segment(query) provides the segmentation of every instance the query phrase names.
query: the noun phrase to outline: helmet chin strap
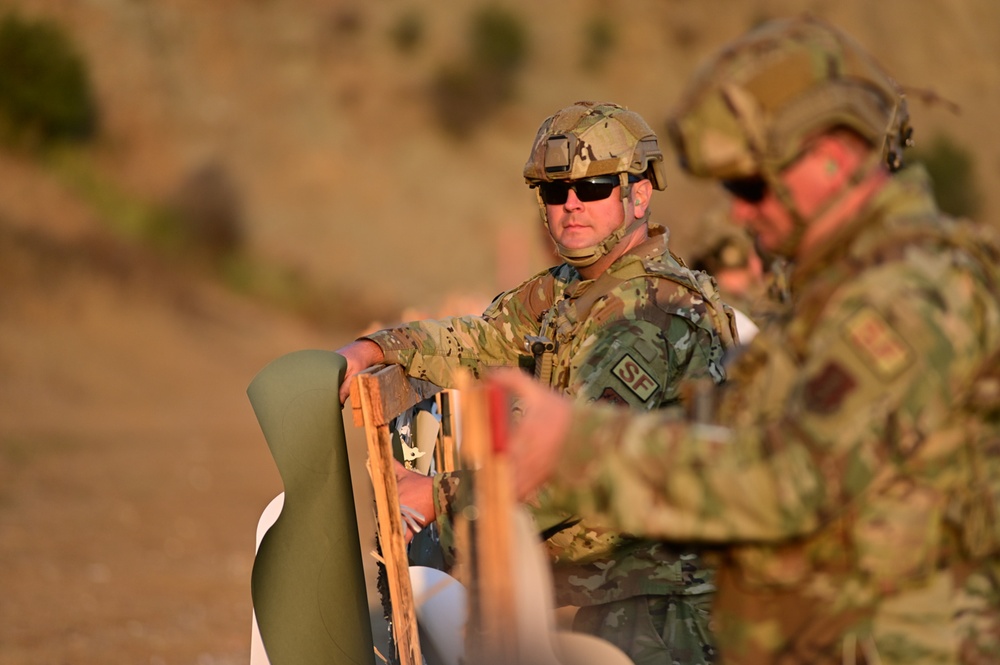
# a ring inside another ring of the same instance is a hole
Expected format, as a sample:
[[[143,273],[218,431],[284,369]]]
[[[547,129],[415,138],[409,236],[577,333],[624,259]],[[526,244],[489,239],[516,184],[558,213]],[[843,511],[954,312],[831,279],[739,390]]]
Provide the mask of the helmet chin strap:
[[[592,265],[605,256],[628,234],[647,222],[648,216],[648,209],[642,218],[636,218],[630,223],[625,222],[629,217],[628,200],[631,195],[631,187],[628,182],[628,173],[619,173],[621,199],[623,210],[623,220],[614,231],[597,244],[589,247],[575,249],[566,247],[555,241],[558,254],[566,263],[576,268],[584,268]],[[548,221],[547,210],[539,192],[538,199],[546,229],[550,231]]]
[[[626,224],[624,220],[613,232],[598,244],[590,247],[575,249],[566,248],[557,242],[556,245],[559,255],[565,262],[574,267],[581,268],[590,266],[609,253],[625,236],[647,222],[648,214],[640,218],[635,218],[631,224]]]

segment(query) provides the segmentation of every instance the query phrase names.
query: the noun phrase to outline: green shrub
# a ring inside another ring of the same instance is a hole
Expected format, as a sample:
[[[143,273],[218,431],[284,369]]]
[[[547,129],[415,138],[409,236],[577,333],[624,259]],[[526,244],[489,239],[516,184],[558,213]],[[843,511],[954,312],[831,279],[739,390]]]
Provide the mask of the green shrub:
[[[584,69],[590,71],[599,70],[618,44],[618,37],[616,26],[604,15],[592,17],[584,26],[584,47],[581,64]]]
[[[45,144],[65,140],[83,140],[93,137],[97,128],[97,107],[85,64],[65,33],[58,25],[50,21],[24,19],[15,14],[7,14],[0,21],[0,129],[9,141]]]
[[[917,147],[909,157],[909,161],[922,163],[930,174],[936,199],[941,210],[954,216],[974,218],[980,213],[982,200],[976,184],[973,158],[970,152],[945,134],[937,134],[926,148]]]
[[[469,35],[469,53],[458,62],[443,65],[435,77],[430,90],[432,103],[440,123],[448,132],[460,138],[466,137],[514,96],[516,79],[528,56],[528,39],[527,32],[520,18],[504,9],[487,5],[472,16]]]
[[[414,10],[410,10],[400,16],[390,30],[390,39],[400,53],[407,54],[414,52],[423,42],[425,30],[424,22],[420,14]]]
[[[237,253],[229,256],[219,264],[219,276],[230,289],[256,300],[295,314],[317,325],[334,328],[360,330],[378,320],[391,320],[393,313],[388,307],[379,305],[359,296],[355,284],[323,286],[311,280],[299,270],[265,261],[246,253]]]
[[[527,34],[523,23],[519,17],[500,7],[488,6],[482,8],[474,14],[470,33],[473,59],[477,67],[483,72],[496,74],[512,75],[522,67],[527,57]]]
[[[494,94],[491,88],[471,67],[458,65],[446,65],[439,70],[432,84],[431,92],[435,111],[438,121],[445,130],[457,137],[467,137],[482,120],[491,113]]]
[[[217,261],[242,249],[246,234],[243,217],[241,197],[228,171],[220,163],[208,162],[187,175],[167,203],[166,209],[170,214],[175,225],[175,235],[179,237],[185,251],[213,261]]]

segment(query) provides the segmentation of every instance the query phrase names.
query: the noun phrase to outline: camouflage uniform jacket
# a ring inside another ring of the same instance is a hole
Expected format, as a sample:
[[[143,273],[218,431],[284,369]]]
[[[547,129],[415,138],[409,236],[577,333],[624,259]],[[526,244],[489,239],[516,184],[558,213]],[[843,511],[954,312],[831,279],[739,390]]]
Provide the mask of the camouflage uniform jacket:
[[[403,365],[410,375],[446,387],[451,386],[455,367],[465,367],[478,377],[486,367],[525,365],[532,361],[525,346],[525,336],[546,336],[557,344],[551,367],[551,385],[583,401],[604,400],[648,410],[677,402],[681,381],[693,377],[710,377],[717,383],[725,377],[721,361],[724,350],[714,313],[722,312],[717,293],[711,305],[696,276],[668,251],[666,230],[651,226],[651,238],[617,260],[603,275],[594,280],[582,280],[577,270],[565,263],[534,276],[518,287],[498,296],[482,316],[417,322],[368,336],[382,348],[387,362]],[[533,509],[540,531],[559,531],[546,542],[555,565],[553,571],[558,604],[593,605],[638,595],[704,593],[713,591],[711,574],[696,557],[662,543],[639,540],[608,530],[597,521],[573,523],[572,516],[549,509],[543,489]],[[452,515],[468,501],[459,489],[466,475],[459,473],[435,475],[435,501],[442,544],[447,551],[453,542]]]
[[[768,323],[730,370],[727,384],[715,392],[712,422],[696,422],[679,410],[630,417],[617,410],[576,408],[561,463],[549,485],[551,499],[563,509],[601,519],[625,532],[685,542],[702,541],[723,545],[712,617],[724,663],[822,663],[873,662],[872,649],[886,662],[954,662],[954,645],[946,636],[944,659],[925,658],[924,646],[949,630],[951,579],[966,551],[996,552],[1000,528],[989,512],[997,507],[998,460],[982,442],[997,444],[997,350],[1000,345],[1000,304],[994,270],[1000,259],[994,247],[958,240],[976,230],[942,217],[935,207],[923,169],[913,167],[894,176],[856,219],[792,274],[790,306],[783,316]],[[880,628],[891,598],[911,608],[896,615],[891,631]],[[993,402],[977,413],[966,408],[977,385]],[[992,367],[992,384],[979,378]]]

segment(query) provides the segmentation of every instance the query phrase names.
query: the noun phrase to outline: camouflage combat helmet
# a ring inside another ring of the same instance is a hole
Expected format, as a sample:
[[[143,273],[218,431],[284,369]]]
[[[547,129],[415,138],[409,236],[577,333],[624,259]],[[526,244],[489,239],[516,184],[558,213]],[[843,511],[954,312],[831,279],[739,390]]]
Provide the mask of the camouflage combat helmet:
[[[773,20],[747,33],[714,56],[695,76],[668,122],[670,139],[678,153],[681,168],[695,176],[726,180],[762,177],[802,228],[806,224],[776,176],[805,150],[810,140],[828,130],[844,126],[859,134],[874,147],[868,169],[883,161],[891,171],[901,167],[903,148],[911,142],[906,101],[897,83],[855,42],[832,26],[812,17]]]
[[[670,138],[678,152],[682,167],[693,175],[721,179],[734,179],[779,172],[799,155],[809,139],[827,129],[843,126],[853,129],[880,151],[890,169],[901,166],[902,151],[910,137],[906,102],[896,82],[854,41],[828,24],[811,17],[772,21],[740,38],[713,58],[695,77],[669,122]]]
[[[629,175],[650,180],[655,189],[663,190],[666,184],[663,156],[654,131],[640,115],[616,104],[603,102],[581,101],[560,110],[545,120],[539,128],[523,171],[526,182],[533,187],[542,182],[588,178],[603,175],[618,175],[621,185],[620,194],[624,207],[629,196]],[[596,246],[572,250],[557,244],[558,253],[566,262],[578,267],[591,265],[611,250],[632,227],[626,219],[616,230]],[[543,220],[548,225],[546,209],[539,194],[539,204]]]
[[[626,173],[649,178],[657,189],[663,190],[666,184],[662,161],[663,157],[654,131],[639,114],[612,103],[581,101],[562,109],[545,120],[539,128],[523,173],[528,184],[546,181],[579,179],[601,175]]]

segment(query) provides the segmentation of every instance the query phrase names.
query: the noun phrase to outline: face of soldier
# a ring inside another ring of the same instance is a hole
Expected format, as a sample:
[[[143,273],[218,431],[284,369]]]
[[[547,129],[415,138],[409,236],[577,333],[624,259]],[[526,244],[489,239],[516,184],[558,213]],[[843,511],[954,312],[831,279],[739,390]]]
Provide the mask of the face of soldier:
[[[757,247],[761,250],[767,252],[774,252],[781,248],[785,240],[791,233],[793,226],[791,218],[772,192],[767,192],[761,201],[754,202],[734,197],[732,202],[731,217],[735,223],[744,227],[754,236]]]
[[[821,212],[828,202],[845,188],[855,165],[834,136],[823,136],[818,139],[795,161],[780,174],[779,178],[786,188],[793,204],[801,217],[811,222]],[[792,214],[771,188],[765,188],[759,200],[750,200],[734,195],[731,213],[735,222],[746,227],[755,237],[758,248],[767,252],[779,252],[795,228]]]
[[[566,202],[562,204],[546,204],[550,234],[556,242],[569,249],[582,249],[598,244],[611,234],[624,220],[624,212],[620,196],[620,187],[615,186],[608,198],[595,201],[581,202],[573,188],[568,191]]]

